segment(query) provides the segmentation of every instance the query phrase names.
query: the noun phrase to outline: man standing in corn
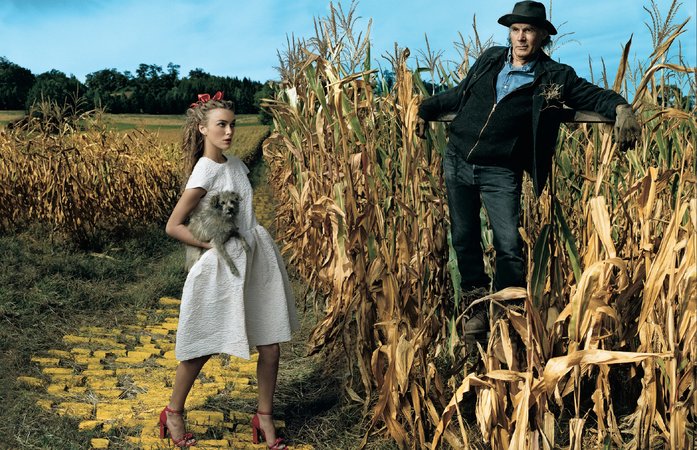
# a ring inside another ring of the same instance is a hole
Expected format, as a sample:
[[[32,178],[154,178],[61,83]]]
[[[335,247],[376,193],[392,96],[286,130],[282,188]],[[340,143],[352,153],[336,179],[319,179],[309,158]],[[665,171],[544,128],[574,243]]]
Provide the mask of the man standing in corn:
[[[465,78],[458,86],[426,99],[421,104],[418,112],[417,135],[424,138],[428,122],[448,113],[456,113],[449,127],[449,141],[444,151],[443,164],[451,222],[452,243],[457,255],[464,303],[488,293],[490,281],[484,270],[483,253],[480,241],[480,209],[483,202],[493,233],[493,240],[496,256],[494,290],[515,286],[526,286],[524,259],[522,255],[522,240],[518,231],[523,170],[530,174],[537,195],[543,190],[551,168],[551,162],[562,117],[561,108],[565,105],[574,109],[594,111],[616,121],[615,137],[623,150],[636,143],[642,132],[631,107],[623,97],[611,90],[603,89],[579,77],[571,67],[555,62],[543,50],[557,30],[547,19],[544,4],[533,1],[516,2],[511,14],[503,15],[497,22],[509,28],[509,47],[491,47],[477,59]],[[464,333],[474,335],[486,332],[488,328],[486,307],[473,308],[465,325]]]

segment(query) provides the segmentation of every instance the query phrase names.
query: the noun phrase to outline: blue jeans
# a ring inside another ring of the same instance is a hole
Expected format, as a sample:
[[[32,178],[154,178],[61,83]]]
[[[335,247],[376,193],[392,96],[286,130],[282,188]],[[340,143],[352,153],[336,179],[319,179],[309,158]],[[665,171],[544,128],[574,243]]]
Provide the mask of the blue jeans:
[[[480,210],[483,202],[493,233],[493,242],[496,253],[494,288],[498,290],[512,286],[526,287],[524,260],[522,254],[522,239],[518,230],[520,214],[520,201],[522,182],[522,171],[503,167],[477,165],[469,163],[447,144],[443,160],[443,167],[450,213],[452,242],[457,257],[462,289],[467,290],[479,287],[489,287],[490,281],[484,270],[483,253],[481,242]]]

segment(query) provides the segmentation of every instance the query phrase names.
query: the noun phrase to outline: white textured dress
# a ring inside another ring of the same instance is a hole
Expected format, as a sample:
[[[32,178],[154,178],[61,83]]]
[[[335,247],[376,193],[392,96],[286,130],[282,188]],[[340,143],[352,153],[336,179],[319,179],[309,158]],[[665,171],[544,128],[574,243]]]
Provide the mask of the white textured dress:
[[[183,289],[175,351],[176,358],[181,361],[212,354],[223,353],[250,359],[250,347],[289,341],[293,330],[297,328],[298,324],[294,300],[284,263],[276,244],[266,229],[257,222],[252,206],[253,192],[247,176],[249,170],[238,157],[230,156],[222,164],[205,157],[199,158],[186,185],[186,189],[203,187],[207,192],[196,208],[208,207],[207,194],[228,190],[236,191],[242,197],[238,219],[239,232],[251,248],[248,254],[238,239],[232,238],[226,244],[226,248],[240,272],[239,277],[233,275],[226,264],[213,249],[206,251],[190,270]]]

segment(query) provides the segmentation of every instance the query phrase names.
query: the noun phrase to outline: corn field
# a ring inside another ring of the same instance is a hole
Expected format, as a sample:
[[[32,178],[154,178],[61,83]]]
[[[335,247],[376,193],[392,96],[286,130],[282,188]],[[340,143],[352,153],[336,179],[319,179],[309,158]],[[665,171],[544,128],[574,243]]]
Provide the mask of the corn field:
[[[32,223],[46,224],[53,230],[73,239],[80,245],[91,245],[101,234],[128,230],[143,224],[161,222],[167,218],[179,195],[181,178],[179,157],[173,145],[164,144],[152,133],[137,131],[125,134],[109,130],[105,127],[98,112],[78,113],[69,107],[45,101],[29,117],[38,115],[41,119],[31,119],[24,126],[0,131],[0,228],[4,231],[18,230]]]
[[[424,69],[408,68],[409,50],[396,48],[388,58],[396,78],[392,87],[371,66],[369,29],[356,34],[355,4],[347,11],[331,4],[329,17],[316,20],[314,38],[289,40],[287,49],[279,54],[282,85],[266,105],[274,117],[275,131],[263,147],[279,202],[277,218],[285,252],[317,295],[314,306],[323,312],[310,341],[310,352],[344,352],[352,371],[344,388],[349,398],[363,403],[371,425],[363,443],[374,433],[388,433],[401,448],[437,448],[445,441],[454,448],[530,449],[579,448],[589,444],[605,448],[693,448],[697,410],[694,385],[697,321],[695,130],[695,106],[678,94],[667,103],[669,85],[682,81],[694,97],[697,69],[667,62],[667,53],[684,31],[686,23],[674,24],[676,2],[664,17],[652,2],[649,12],[655,49],[646,62],[629,64],[630,40],[626,45],[613,87],[619,93],[633,86],[633,104],[644,127],[639,147],[621,154],[613,142],[610,126],[585,124],[563,127],[551,183],[539,199],[526,179],[523,198],[524,219],[521,228],[528,259],[528,288],[509,288],[481,299],[492,310],[488,343],[465,343],[460,337],[462,312],[458,307],[457,268],[448,243],[448,214],[439,153],[447,141],[444,124],[432,125],[427,141],[414,135],[418,103],[430,93],[420,76],[425,72],[445,84],[457,83],[486,44],[462,39],[462,64],[452,73],[432,52],[423,55]],[[484,227],[481,234],[489,257],[493,254],[490,231]]]

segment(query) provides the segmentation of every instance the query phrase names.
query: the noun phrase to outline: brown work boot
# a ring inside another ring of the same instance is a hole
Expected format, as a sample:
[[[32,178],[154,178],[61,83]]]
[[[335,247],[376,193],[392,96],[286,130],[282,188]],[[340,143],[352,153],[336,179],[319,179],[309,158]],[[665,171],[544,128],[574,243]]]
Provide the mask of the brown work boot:
[[[488,303],[484,302],[475,305],[466,312],[464,319],[463,333],[465,336],[472,335],[481,335],[486,334],[489,330]],[[477,300],[490,294],[486,288],[475,288],[462,293],[463,304],[468,305]]]
[[[469,314],[465,315],[465,321],[463,329],[464,335],[475,335],[484,334],[489,331],[489,322],[487,308],[483,303],[475,306],[471,309]]]

